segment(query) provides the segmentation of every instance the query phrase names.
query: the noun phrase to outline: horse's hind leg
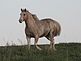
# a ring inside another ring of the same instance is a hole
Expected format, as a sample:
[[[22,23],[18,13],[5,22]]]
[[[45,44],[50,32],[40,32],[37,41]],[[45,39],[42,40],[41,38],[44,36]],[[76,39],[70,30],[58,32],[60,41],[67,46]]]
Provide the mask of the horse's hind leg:
[[[50,41],[50,49],[52,49],[56,50],[54,41],[54,37],[50,36],[50,38],[47,34],[46,38]]]
[[[51,39],[50,42],[50,49],[52,49],[56,50],[55,46],[54,39]]]
[[[55,46],[55,42],[54,37],[52,43],[51,41],[52,47],[55,51],[56,50]]]
[[[37,44],[39,37],[35,37],[35,43],[34,43],[36,47],[38,50],[43,50],[41,48],[37,46]]]
[[[54,37],[52,33],[50,36],[50,49],[52,49],[56,50],[55,46]]]

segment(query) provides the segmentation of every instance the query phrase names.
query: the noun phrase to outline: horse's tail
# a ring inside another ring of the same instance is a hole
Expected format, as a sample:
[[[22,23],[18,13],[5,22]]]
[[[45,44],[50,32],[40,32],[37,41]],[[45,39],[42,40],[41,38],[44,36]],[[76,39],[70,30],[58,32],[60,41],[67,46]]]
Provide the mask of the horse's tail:
[[[59,31],[57,32],[58,34],[57,35],[59,36],[61,32],[61,26],[59,26]]]
[[[55,36],[59,36],[61,32],[61,27],[59,23],[55,21],[54,22],[54,30]]]

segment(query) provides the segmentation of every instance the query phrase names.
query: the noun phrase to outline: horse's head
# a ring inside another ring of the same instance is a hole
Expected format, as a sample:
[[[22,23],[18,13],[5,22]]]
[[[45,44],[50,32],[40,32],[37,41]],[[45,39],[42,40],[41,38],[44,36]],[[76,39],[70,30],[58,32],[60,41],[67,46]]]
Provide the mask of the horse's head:
[[[21,7],[21,10],[19,22],[22,23],[22,22],[27,20],[28,18],[28,11],[26,9],[22,9]]]

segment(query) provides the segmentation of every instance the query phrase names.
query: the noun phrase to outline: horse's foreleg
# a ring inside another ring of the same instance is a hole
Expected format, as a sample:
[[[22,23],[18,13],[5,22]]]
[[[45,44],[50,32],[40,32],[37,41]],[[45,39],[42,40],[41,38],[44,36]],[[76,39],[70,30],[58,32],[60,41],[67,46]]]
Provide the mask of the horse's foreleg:
[[[30,49],[30,38],[28,37],[26,37],[28,46],[28,49]]]
[[[34,43],[36,47],[38,50],[43,50],[41,48],[37,46],[37,43],[39,38],[37,36],[35,39],[35,43]]]

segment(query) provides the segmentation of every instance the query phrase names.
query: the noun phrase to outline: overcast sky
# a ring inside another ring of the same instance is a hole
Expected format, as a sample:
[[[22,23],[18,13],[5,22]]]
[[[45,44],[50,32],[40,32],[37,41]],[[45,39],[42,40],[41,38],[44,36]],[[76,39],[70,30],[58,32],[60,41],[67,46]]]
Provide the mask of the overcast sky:
[[[62,28],[61,35],[55,38],[55,43],[71,42],[81,42],[81,0],[0,0],[0,45],[4,45],[8,42],[10,44],[14,43],[17,44],[26,44],[27,41],[26,40],[24,31],[25,25],[24,23],[20,24],[18,21],[18,20],[20,16],[20,9],[23,8],[27,8],[27,10],[28,10],[32,13],[37,15],[39,19],[46,18],[48,17],[54,19],[60,23]],[[39,40],[39,43],[49,43],[49,41],[47,39],[43,38]]]

